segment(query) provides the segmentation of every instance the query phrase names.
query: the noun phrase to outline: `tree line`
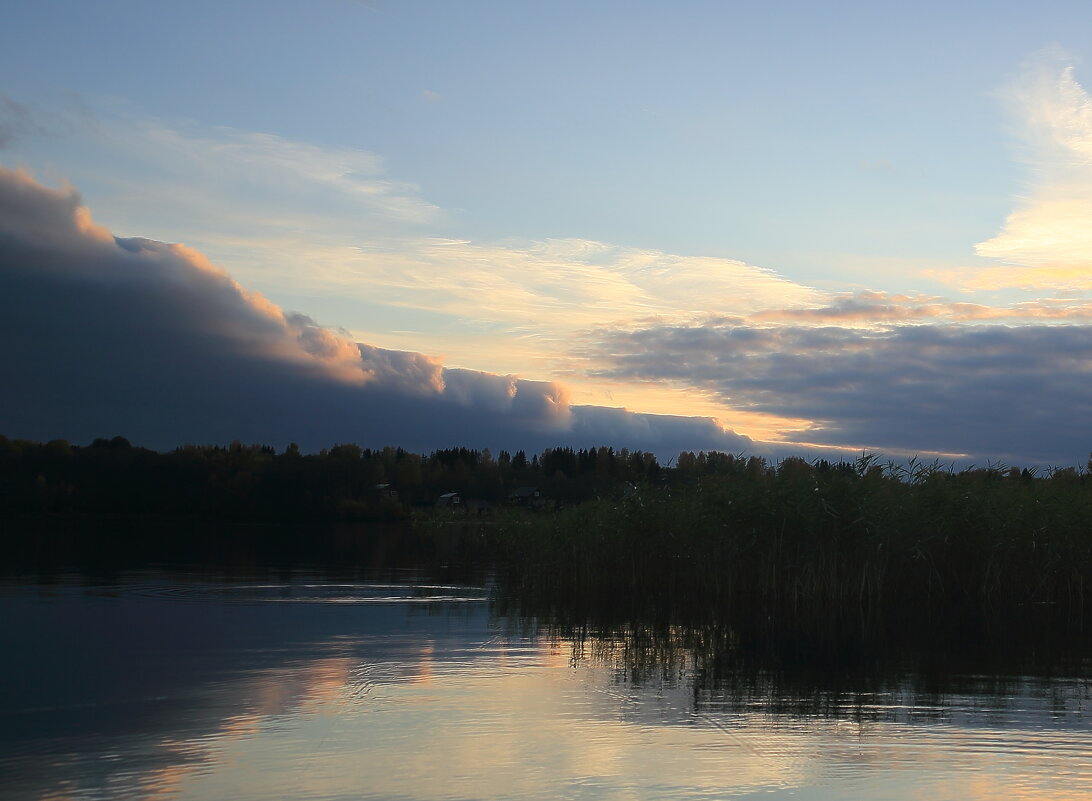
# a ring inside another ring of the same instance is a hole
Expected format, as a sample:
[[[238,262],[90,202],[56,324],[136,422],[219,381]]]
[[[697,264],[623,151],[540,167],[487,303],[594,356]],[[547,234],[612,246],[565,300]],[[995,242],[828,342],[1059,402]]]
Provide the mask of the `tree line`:
[[[60,439],[42,443],[0,437],[0,514],[71,513],[104,514],[181,514],[256,519],[328,518],[341,519],[395,519],[410,516],[415,510],[433,506],[441,494],[453,493],[478,502],[478,508],[505,504],[521,487],[533,487],[553,506],[577,504],[616,491],[620,485],[659,482],[665,472],[652,453],[605,447],[582,448],[560,447],[529,455],[524,451],[493,453],[459,446],[419,455],[397,447],[370,449],[346,442],[310,455],[291,443],[282,452],[263,444],[187,445],[165,453],[135,446],[123,437],[100,438],[83,447]]]

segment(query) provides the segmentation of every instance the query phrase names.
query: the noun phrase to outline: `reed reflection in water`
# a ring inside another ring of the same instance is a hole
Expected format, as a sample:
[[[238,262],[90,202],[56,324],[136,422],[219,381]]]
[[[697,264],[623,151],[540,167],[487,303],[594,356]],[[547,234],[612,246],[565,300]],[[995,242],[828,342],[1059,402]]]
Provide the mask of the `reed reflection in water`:
[[[637,629],[593,632],[492,615],[483,589],[415,581],[327,581],[299,576],[277,581],[203,581],[141,573],[107,586],[7,584],[0,594],[4,641],[10,645],[0,692],[0,796],[7,798],[337,799],[682,798],[959,798],[1075,799],[1092,797],[1092,733],[1087,682],[1079,676],[988,678],[984,676],[855,675],[834,686],[826,678],[731,662],[721,648],[695,649],[694,632],[678,630],[664,641]]]

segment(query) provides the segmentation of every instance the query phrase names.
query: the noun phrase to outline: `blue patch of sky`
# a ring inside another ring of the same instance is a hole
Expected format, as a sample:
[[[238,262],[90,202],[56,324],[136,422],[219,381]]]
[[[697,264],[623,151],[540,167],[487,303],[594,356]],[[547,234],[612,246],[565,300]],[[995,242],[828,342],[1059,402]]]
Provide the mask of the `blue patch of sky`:
[[[7,90],[23,101],[63,91],[122,98],[149,115],[272,133],[322,146],[355,147],[381,154],[392,179],[417,183],[423,197],[453,212],[453,232],[476,239],[580,237],[692,255],[714,255],[751,260],[806,281],[811,265],[797,254],[879,253],[952,259],[969,257],[973,243],[996,232],[1023,179],[996,92],[1029,54],[1054,43],[1079,57],[1092,39],[1092,6],[1075,3],[923,3],[662,3],[354,2],[338,0],[168,4],[113,0],[93,3],[38,0],[11,7],[0,40],[0,69]]]

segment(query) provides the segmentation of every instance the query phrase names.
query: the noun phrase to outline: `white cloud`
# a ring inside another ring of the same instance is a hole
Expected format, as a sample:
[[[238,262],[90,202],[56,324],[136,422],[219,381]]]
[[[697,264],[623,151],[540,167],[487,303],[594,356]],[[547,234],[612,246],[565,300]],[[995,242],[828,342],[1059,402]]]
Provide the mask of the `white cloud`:
[[[657,315],[678,319],[711,312],[749,312],[760,308],[797,306],[821,298],[818,292],[736,260],[679,256],[658,251],[625,248],[587,240],[567,239],[497,245],[432,241],[405,244],[400,252],[359,253],[348,273],[359,280],[367,276],[369,293],[391,291],[391,301],[406,306],[469,316],[483,321],[538,323],[553,330],[567,330],[575,326]]]
[[[165,189],[176,194],[176,201],[193,206],[193,217],[204,220],[205,227],[215,230],[215,217],[199,214],[202,208],[227,206],[234,224],[245,220],[263,232],[319,223],[328,211],[337,210],[348,221],[359,226],[369,217],[388,224],[417,226],[437,222],[441,210],[421,197],[417,186],[387,178],[382,158],[371,152],[352,148],[324,148],[271,134],[224,128],[200,129],[191,123],[173,126],[154,118],[140,117],[131,120],[107,118],[100,125],[108,147],[124,148],[130,158],[140,159],[158,175],[159,182],[144,183],[145,176],[139,176],[140,183],[129,187],[130,192],[160,194],[151,202],[160,202]]]
[[[1074,76],[1074,68],[1041,61],[1028,68],[1022,80],[1009,89],[1009,97],[1021,120],[1031,183],[1019,206],[1007,219],[1003,230],[996,236],[975,246],[978,255],[1002,261],[1005,266],[984,269],[959,277],[964,288],[974,290],[1006,288],[1033,289],[1049,288],[1061,291],[1084,291],[1092,289],[1092,158],[1092,99]]]

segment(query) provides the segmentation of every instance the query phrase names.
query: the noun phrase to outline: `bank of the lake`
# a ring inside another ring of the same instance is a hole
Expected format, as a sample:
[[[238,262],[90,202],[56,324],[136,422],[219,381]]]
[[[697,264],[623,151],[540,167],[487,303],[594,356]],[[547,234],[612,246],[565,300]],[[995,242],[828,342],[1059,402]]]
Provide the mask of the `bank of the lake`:
[[[536,609],[584,610],[603,619],[699,620],[708,617],[767,622],[770,627],[831,641],[894,630],[925,639],[942,630],[955,636],[1006,636],[1023,629],[1071,641],[1088,637],[1091,599],[1084,578],[1092,573],[1092,475],[1084,468],[1035,472],[1000,466],[959,471],[939,465],[885,464],[870,456],[842,464],[786,458],[776,464],[728,454],[684,454],[666,469],[646,455],[599,449],[556,449],[530,459],[457,448],[421,458],[393,448],[374,452],[344,445],[313,456],[258,447],[190,448],[158,455],[116,439],[85,446],[0,440],[5,469],[0,494],[5,543],[0,568],[91,560],[104,569],[151,564],[312,563],[341,570],[393,561],[446,565],[445,569],[489,565],[513,596]]]

